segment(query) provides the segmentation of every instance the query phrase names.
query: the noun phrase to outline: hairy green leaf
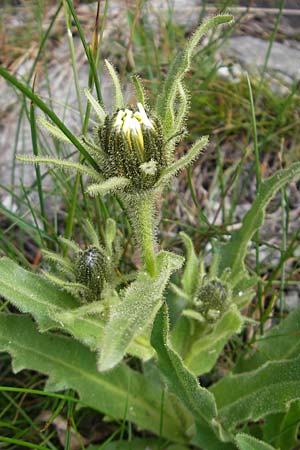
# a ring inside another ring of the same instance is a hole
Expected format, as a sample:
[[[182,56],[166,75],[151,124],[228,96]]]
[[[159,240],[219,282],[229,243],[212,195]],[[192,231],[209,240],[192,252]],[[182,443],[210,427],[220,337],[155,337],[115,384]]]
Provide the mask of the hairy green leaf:
[[[163,294],[170,276],[173,271],[179,269],[183,262],[182,258],[173,254],[165,252],[162,252],[157,255],[157,276],[151,277],[148,273],[142,272],[139,273],[136,281],[131,284],[126,290],[121,303],[112,308],[111,315],[108,323],[105,328],[101,348],[99,363],[99,370],[104,371],[110,369],[120,362],[134,338],[142,334],[151,324],[163,300]]]
[[[71,144],[71,142],[67,136],[55,125],[50,122],[41,116],[39,116],[37,120],[49,133],[57,139],[67,143]]]
[[[8,315],[0,314],[0,350],[9,352],[13,358],[13,370],[18,372],[26,368],[47,374],[49,378],[47,389],[61,390],[71,388],[78,392],[82,403],[115,419],[122,420],[128,420],[135,423],[140,427],[159,433],[161,420],[160,416],[162,392],[159,386],[148,381],[140,374],[134,371],[125,365],[121,365],[116,369],[107,374],[98,374],[96,366],[96,355],[91,352],[83,345],[69,338],[52,334],[41,334],[36,330],[32,321],[27,317],[19,315]],[[179,419],[173,411],[173,407],[168,398],[165,398],[164,407],[164,417],[162,435],[174,441],[181,442],[187,441]]]
[[[289,168],[277,171],[274,175],[262,182],[256,198],[253,203],[250,209],[246,214],[243,220],[241,228],[233,233],[229,242],[222,247],[218,263],[218,276],[220,277],[226,268],[231,268],[233,277],[244,269],[244,260],[249,242],[257,230],[260,228],[264,221],[264,212],[266,207],[277,191],[287,184],[300,176],[300,163],[297,162],[292,164]]]
[[[162,171],[161,176],[156,185],[158,186],[163,182],[167,181],[175,175],[181,170],[189,165],[198,157],[200,153],[203,149],[208,143],[208,136],[203,136],[197,141],[195,143],[188,152],[188,153],[176,161],[168,167]]]
[[[254,351],[251,355],[249,352],[241,357],[236,366],[234,371],[237,373],[253,370],[258,368],[268,361],[274,361],[284,359],[290,359],[296,357],[300,351],[300,308],[298,308],[290,313],[285,319],[281,321],[279,325],[273,327],[265,333],[265,335],[260,337],[254,346]]]
[[[236,435],[236,442],[238,446],[239,450],[275,450],[275,448],[266,443],[251,436],[247,434],[241,433]]]
[[[240,332],[241,328],[243,324],[243,320],[236,306],[232,305],[231,307],[215,325],[209,333],[201,336],[195,341],[191,343],[184,358],[184,362],[190,370],[198,376],[208,372],[212,369],[220,354],[224,346],[232,336],[234,334]]]
[[[181,277],[181,282],[185,293],[189,295],[193,295],[199,283],[199,276],[200,278],[199,268],[200,262],[199,264],[198,258],[195,252],[193,243],[189,236],[183,232],[181,232],[180,235],[183,240],[186,250],[187,254],[186,261],[182,278]]]
[[[166,305],[163,305],[157,315],[155,319],[151,337],[151,342],[157,353],[158,361],[158,366],[164,378],[169,389],[174,395],[178,397],[185,406],[193,415],[196,421],[205,421],[212,424],[217,415],[217,411],[214,397],[206,389],[201,387],[197,379],[185,366],[181,358],[170,346],[168,332],[168,314]]]
[[[166,134],[172,133],[172,130],[174,126],[174,119],[173,106],[178,90],[179,83],[181,82],[185,74],[190,68],[192,56],[202,36],[210,30],[220,24],[232,22],[233,16],[229,15],[220,15],[218,16],[211,17],[199,26],[193,35],[187,43],[183,52],[178,54],[174,60],[170,68],[166,79],[162,88],[162,94],[158,97],[156,110],[162,119]]]
[[[234,375],[231,374],[225,377],[219,382],[211,387],[210,391],[215,395],[221,421],[227,427],[232,428],[238,424],[249,421],[256,421],[269,414],[286,411],[289,404],[295,400],[300,398],[300,357],[290,360],[276,361],[268,362],[256,370],[242,374]]]
[[[11,260],[3,257],[0,261],[0,295],[10,301],[16,308],[25,313],[30,313],[36,320],[42,332],[51,329],[62,329],[64,332],[68,332],[77,339],[88,346],[92,350],[99,350],[105,322],[102,312],[104,306],[96,302],[84,306],[80,306],[77,300],[70,293],[60,288],[56,284],[49,282],[46,278],[23,269]],[[148,341],[142,335],[129,346],[128,352],[143,359],[151,357],[153,352]],[[56,282],[60,280],[63,288],[64,282],[50,274],[46,274],[49,279],[54,278]]]
[[[114,193],[125,188],[126,187],[131,184],[130,180],[124,177],[112,177],[104,181],[99,184],[93,184],[87,187],[87,193],[88,193],[93,196],[98,195],[105,195],[109,193]]]
[[[266,417],[263,426],[263,434],[264,440],[270,442],[278,448],[286,450],[292,450],[296,448],[299,443],[298,434],[300,426],[300,401],[295,401],[290,405],[289,410],[285,413],[272,414]]]
[[[96,99],[94,98],[89,89],[85,88],[84,91],[84,93],[87,99],[93,108],[97,115],[100,123],[101,124],[103,123],[105,119],[106,113],[102,107]]]
[[[44,164],[48,166],[54,166],[60,169],[74,171],[84,175],[87,175],[94,180],[99,182],[103,181],[103,177],[97,171],[90,167],[86,165],[66,160],[67,159],[60,159],[48,157],[30,156],[21,155],[17,157],[18,160],[26,163],[39,164]]]
[[[120,109],[124,107],[125,106],[121,87],[119,78],[114,68],[107,59],[106,61],[105,59],[105,63],[113,82],[115,90],[115,110]]]
[[[30,313],[36,320],[43,331],[58,324],[51,316],[50,311],[52,310],[63,311],[68,308],[76,308],[78,304],[77,300],[65,291],[58,289],[44,278],[37,274],[25,270],[9,259],[5,257],[0,259],[0,295],[11,302],[16,308],[25,313]]]
[[[138,102],[140,103],[145,107],[146,105],[144,89],[142,84],[138,76],[136,75],[135,74],[132,78],[133,84],[135,88],[137,100],[137,104]]]

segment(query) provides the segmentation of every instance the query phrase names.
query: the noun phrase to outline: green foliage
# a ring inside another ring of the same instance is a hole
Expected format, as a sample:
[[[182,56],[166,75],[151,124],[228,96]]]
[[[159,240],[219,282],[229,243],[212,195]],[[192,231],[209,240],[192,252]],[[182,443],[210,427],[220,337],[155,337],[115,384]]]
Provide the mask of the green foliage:
[[[209,18],[193,34],[182,53],[175,57],[157,99],[156,109],[147,104],[143,84],[137,76],[132,77],[137,99],[137,106],[125,104],[119,76],[111,63],[104,61],[114,86],[115,102],[112,112],[108,114],[103,104],[97,71],[103,27],[99,34],[97,17],[91,48],[87,43],[71,0],[64,0],[64,5],[82,128],[79,140],[34,91],[0,67],[0,74],[30,100],[30,121],[34,156],[18,157],[22,161],[76,172],[75,183],[57,173],[53,178],[64,193],[69,212],[66,227],[66,238],[53,238],[54,229],[46,222],[41,173],[36,170],[43,230],[39,230],[38,216],[28,201],[35,224],[26,227],[37,232],[42,246],[44,237],[62,245],[63,256],[46,248],[42,254],[53,270],[42,275],[24,270],[7,257],[0,260],[0,295],[24,314],[10,315],[10,306],[5,303],[0,318],[0,350],[11,353],[15,372],[27,368],[49,375],[46,388],[55,390],[72,389],[78,393],[80,406],[88,406],[106,415],[105,419],[121,421],[120,440],[102,444],[105,448],[144,449],[146,445],[154,449],[185,450],[191,445],[208,450],[273,449],[269,444],[291,450],[298,445],[300,391],[299,328],[299,309],[253,344],[253,351],[240,357],[234,370],[214,385],[212,381],[233,364],[236,353],[231,356],[226,352],[213,373],[209,374],[227,343],[247,322],[240,312],[254,297],[254,285],[259,281],[259,255],[257,250],[256,276],[250,275],[245,264],[248,245],[263,223],[266,207],[277,191],[282,191],[282,204],[287,203],[284,186],[300,176],[300,163],[292,164],[261,183],[254,106],[250,83],[252,124],[254,134],[255,166],[259,189],[256,198],[238,230],[224,244],[220,237],[233,217],[234,202],[224,228],[209,224],[202,211],[198,210],[207,228],[194,230],[197,237],[212,239],[212,258],[208,268],[197,254],[191,238],[181,233],[187,256],[183,273],[170,278],[183,264],[183,257],[159,249],[157,235],[160,199],[163,190],[177,173],[194,162],[208,142],[208,136],[200,137],[180,159],[175,159],[175,148],[186,133],[185,122],[191,98],[183,82],[201,37],[217,25],[231,22],[232,16],[226,14]],[[90,67],[88,87],[85,92],[88,101],[84,115],[78,85],[70,19],[72,15]],[[55,140],[56,157],[43,156],[49,149],[40,151],[35,118],[35,107],[40,108],[50,120],[40,118],[40,122]],[[91,221],[77,217],[78,228],[89,237],[90,245],[84,249],[70,240],[79,204],[77,193],[81,186],[83,212]],[[137,28],[140,2],[134,15],[130,15],[131,38],[140,45],[147,45],[147,39]],[[79,163],[65,157],[59,141],[73,144],[80,153]],[[131,248],[129,224],[141,257],[141,268],[131,271],[138,262],[129,260]],[[131,439],[131,421],[140,429],[148,430],[160,437]],[[226,194],[222,160],[220,156],[215,178],[219,177],[223,202]],[[124,207],[127,216],[117,224],[112,218],[116,205]],[[87,136],[91,108],[95,110],[97,122],[93,136]],[[66,449],[71,421],[69,404],[67,411]],[[241,161],[228,171],[235,176],[242,167]],[[239,351],[240,338],[236,338],[228,348]],[[23,445],[18,436],[3,441],[17,445]],[[23,219],[7,211],[6,215],[22,225]],[[285,249],[288,232],[288,217],[283,227]],[[263,316],[262,292],[258,292],[261,320]],[[26,202],[32,190],[23,188]],[[123,237],[122,250],[116,240],[117,236]],[[284,267],[282,267],[281,292],[284,287]],[[288,252],[282,251],[281,262],[285,262]],[[93,182],[86,187],[83,175]],[[193,189],[190,171],[188,171],[189,186]],[[114,194],[118,199],[105,198],[106,194]],[[198,208],[196,196],[192,191],[193,201]],[[131,58],[131,42],[126,57]],[[92,96],[94,84],[98,100]],[[25,314],[29,314],[36,320],[36,325]],[[55,217],[55,230],[61,225]],[[97,218],[97,233],[92,223]],[[227,215],[222,203],[223,220]],[[123,360],[126,354],[136,357]],[[211,387],[204,389],[202,381]],[[61,411],[58,406],[53,416]],[[124,258],[119,262],[121,250]],[[171,321],[169,330],[169,308]]]
[[[0,295],[8,300],[23,313],[30,313],[38,323],[42,331],[54,326],[57,326],[57,322],[52,318],[50,310],[62,313],[67,309],[71,310],[79,305],[77,300],[67,292],[58,289],[38,274],[31,273],[25,270],[8,258],[2,258],[0,261],[0,269],[1,273],[0,284]]]
[[[186,261],[183,274],[181,279],[181,283],[184,291],[189,297],[195,295],[199,282],[201,275],[199,267],[200,264],[197,256],[195,252],[194,246],[192,241],[188,235],[182,232],[181,231],[180,235],[183,240],[186,250]]]
[[[278,171],[272,176],[262,182],[256,197],[250,209],[246,214],[243,220],[241,228],[233,233],[228,243],[221,248],[220,253],[217,257],[217,267],[213,267],[215,273],[219,276],[229,267],[231,271],[231,278],[237,276],[244,268],[244,261],[248,245],[255,232],[260,228],[264,220],[264,212],[266,207],[277,191],[287,184],[300,176],[300,163],[296,162],[289,167]]]
[[[293,450],[295,448],[299,445],[299,439],[298,435],[300,424],[300,401],[298,400],[290,404],[286,413],[271,414],[265,418],[265,422],[263,426],[263,436],[265,441],[270,442],[278,448],[289,450]]]
[[[184,51],[176,56],[170,68],[162,89],[162,93],[157,100],[156,110],[161,118],[165,132],[168,137],[172,136],[179,125],[173,126],[176,122],[176,118],[174,114],[174,107],[176,98],[179,92],[181,99],[183,95],[181,83],[186,73],[190,68],[192,56],[201,38],[211,29],[220,24],[229,23],[233,20],[233,16],[229,15],[221,15],[209,18],[208,20],[198,27],[186,45]],[[180,119],[184,116],[185,111],[179,114]],[[186,102],[181,100],[181,106],[184,106]]]
[[[189,327],[191,337],[183,357],[186,365],[191,371],[199,376],[210,371],[216,362],[224,346],[227,343],[234,333],[240,333],[243,323],[243,319],[235,305],[232,305],[227,312],[223,315],[221,319],[217,321],[211,330],[204,335],[200,334],[193,335]],[[187,339],[187,336],[181,336],[181,339]]]
[[[272,361],[267,363],[255,370],[240,374],[234,375],[230,374],[211,387],[210,391],[215,395],[216,402],[218,407],[220,419],[226,428],[234,429],[238,424],[249,421],[256,421],[269,414],[286,411],[288,405],[296,399],[300,399],[300,358],[299,357],[289,360]]]
[[[299,354],[300,344],[299,336],[300,322],[300,308],[298,308],[293,311],[283,320],[278,325],[273,327],[262,336],[254,346],[254,351],[245,355],[241,355],[235,369],[235,373],[244,372],[256,369],[268,361],[276,361],[286,359],[286,360],[294,358]]]
[[[159,433],[160,425],[160,415],[161,389],[158,385],[149,383],[142,375],[134,371],[125,365],[121,365],[113,371],[107,374],[100,374],[96,368],[96,356],[85,347],[71,339],[53,334],[40,334],[35,328],[29,317],[0,314],[0,343],[1,351],[7,351],[13,356],[13,366],[15,373],[27,368],[47,374],[49,377],[46,388],[50,390],[59,390],[71,388],[79,393],[82,405],[91,407],[115,419],[125,419],[133,421],[143,428],[151,430],[155,433]],[[163,436],[176,441],[183,442],[187,439],[169,400],[165,401]]]
[[[238,446],[239,450],[275,450],[275,448],[253,437],[246,434],[241,433],[236,436],[236,442]]]
[[[205,389],[200,386],[196,378],[184,365],[179,355],[169,345],[168,316],[165,304],[157,314],[153,327],[151,342],[157,353],[158,359],[158,366],[163,375],[167,385],[172,393],[177,396],[194,416],[195,420],[206,421],[211,425],[216,417],[217,413],[216,405],[213,396]]]
[[[17,159],[23,162],[35,164],[44,164],[47,166],[54,166],[63,170],[68,170],[77,172],[81,174],[88,175],[92,180],[102,181],[103,179],[99,173],[91,168],[85,165],[78,163],[73,162],[63,159],[58,159],[47,157],[18,156]]]
[[[99,122],[99,123],[103,123],[105,119],[106,114],[103,108],[102,107],[93,96],[89,90],[90,89],[85,88],[84,91],[84,93],[87,99],[90,103],[97,115]]]
[[[126,290],[119,304],[112,308],[109,320],[104,330],[104,334],[101,344],[102,349],[100,353],[100,357],[98,366],[100,371],[105,371],[112,368],[121,360],[130,344],[136,336],[140,335],[145,331],[150,328],[156,314],[162,304],[164,291],[170,276],[174,270],[178,270],[182,264],[182,258],[166,252],[161,252],[157,257],[157,275],[153,278],[146,273],[140,272],[135,282],[130,285]]]
[[[122,109],[125,105],[124,101],[121,87],[119,79],[114,68],[110,63],[109,61],[105,60],[105,63],[112,80],[114,85],[115,91],[115,110]]]

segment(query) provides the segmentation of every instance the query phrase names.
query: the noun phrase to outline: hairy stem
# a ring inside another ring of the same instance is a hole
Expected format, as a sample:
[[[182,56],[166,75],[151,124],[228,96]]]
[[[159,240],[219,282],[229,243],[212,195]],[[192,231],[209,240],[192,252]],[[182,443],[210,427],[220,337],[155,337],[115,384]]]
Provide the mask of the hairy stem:
[[[130,198],[126,198],[126,202],[128,206],[128,211],[133,230],[142,258],[144,267],[151,276],[154,276],[156,272],[155,229],[155,215],[154,211],[155,203],[155,197],[152,192],[147,194],[135,195]]]

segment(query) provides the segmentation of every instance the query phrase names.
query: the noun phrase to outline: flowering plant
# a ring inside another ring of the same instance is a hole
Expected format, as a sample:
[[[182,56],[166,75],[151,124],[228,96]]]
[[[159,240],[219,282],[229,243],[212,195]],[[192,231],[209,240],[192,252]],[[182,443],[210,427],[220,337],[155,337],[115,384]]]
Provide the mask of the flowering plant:
[[[46,373],[49,377],[47,388],[53,390],[72,388],[79,393],[81,401],[115,419],[124,417],[138,426],[150,430],[166,440],[209,450],[228,449],[268,449],[273,448],[248,434],[240,431],[240,427],[268,415],[283,412],[288,404],[296,399],[292,390],[286,390],[282,384],[283,372],[288,379],[293,373],[299,390],[299,358],[292,358],[285,364],[280,358],[267,361],[243,373],[228,376],[208,389],[200,386],[198,377],[212,370],[223,348],[231,337],[242,330],[247,321],[241,312],[253,298],[257,277],[247,271],[244,262],[249,242],[263,222],[265,209],[272,196],[288,182],[300,175],[300,163],[296,163],[265,180],[261,185],[254,203],[245,216],[240,229],[235,231],[226,242],[215,242],[211,263],[206,267],[201,257],[197,255],[191,238],[183,232],[181,236],[186,252],[186,258],[160,249],[157,240],[158,205],[163,190],[177,173],[195,160],[208,142],[208,137],[201,137],[183,157],[176,159],[176,146],[185,135],[185,124],[189,101],[183,80],[199,40],[210,28],[233,21],[231,15],[220,15],[209,19],[196,30],[183,51],[173,61],[155,106],[151,108],[146,101],[143,87],[138,78],[133,78],[137,101],[134,107],[125,103],[117,73],[107,60],[106,65],[114,85],[115,99],[112,115],[86,90],[86,97],[96,113],[98,122],[93,135],[76,138],[40,99],[2,68],[0,73],[44,111],[53,122],[40,118],[42,125],[56,137],[76,146],[81,153],[80,161],[37,156],[19,156],[18,160],[75,171],[93,180],[85,189],[91,196],[117,195],[127,214],[142,258],[142,268],[121,281],[116,275],[121,256],[116,222],[109,218],[100,237],[88,220],[85,225],[91,244],[84,250],[66,236],[59,239],[64,248],[63,256],[46,249],[44,256],[52,270],[46,270],[40,275],[27,271],[6,258],[0,260],[0,294],[23,313],[29,313],[35,320],[35,324],[27,315],[1,314],[0,347],[13,355],[15,371],[26,367]],[[126,355],[137,358],[143,369],[139,372],[126,363]],[[170,283],[170,276],[183,267],[179,283]],[[173,296],[171,304],[165,301],[165,292]],[[268,388],[275,380],[276,392]],[[170,310],[176,318],[170,325]],[[180,306],[174,314],[174,303]],[[152,370],[156,374],[155,379],[149,374]],[[256,386],[261,395],[257,399]]]

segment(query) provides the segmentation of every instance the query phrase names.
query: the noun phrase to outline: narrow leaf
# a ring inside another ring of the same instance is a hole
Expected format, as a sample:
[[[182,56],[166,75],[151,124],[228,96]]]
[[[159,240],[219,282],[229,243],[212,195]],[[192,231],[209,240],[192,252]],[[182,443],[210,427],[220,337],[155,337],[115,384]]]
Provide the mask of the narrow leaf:
[[[105,111],[96,99],[94,98],[89,89],[85,88],[84,91],[84,93],[90,103],[97,115],[100,123],[101,125],[104,121],[106,116],[106,112]]]
[[[178,54],[171,66],[166,79],[163,85],[162,91],[162,95],[158,97],[157,106],[157,110],[163,121],[164,127],[167,133],[171,132],[173,125],[173,107],[174,100],[178,86],[178,84],[183,78],[185,74],[190,68],[192,56],[201,38],[205,34],[211,29],[222,23],[230,23],[234,17],[230,15],[218,15],[220,16],[211,17],[201,25],[197,29],[188,42],[183,52]]]
[[[70,144],[71,143],[72,143],[68,137],[55,125],[47,120],[41,116],[39,116],[37,120],[47,131],[57,139]]]
[[[98,195],[105,195],[109,193],[114,193],[119,190],[127,187],[131,184],[130,180],[124,177],[112,177],[104,181],[99,184],[93,184],[87,187],[87,193],[93,196]]]
[[[39,164],[45,164],[51,166],[55,166],[60,169],[67,170],[75,171],[83,175],[87,175],[93,179],[99,181],[103,180],[102,176],[95,170],[88,166],[63,159],[59,159],[47,157],[24,156],[21,155],[16,158],[20,161],[28,163]]]
[[[73,269],[73,265],[65,258],[64,258],[56,253],[50,251],[43,249],[45,250],[42,250],[43,257],[47,259],[55,262],[61,266],[66,270],[71,272],[72,274]]]
[[[133,83],[135,88],[137,99],[137,104],[138,102],[141,103],[145,108],[145,96],[143,87],[138,76],[136,75],[135,74],[132,78]]]
[[[172,131],[172,135],[173,134],[179,133],[182,129],[186,115],[186,114],[188,107],[188,96],[186,90],[181,82],[178,82],[177,93],[179,100],[177,108],[177,112],[174,118],[174,127]]]
[[[122,92],[119,78],[114,68],[109,62],[108,60],[105,60],[105,63],[113,82],[115,90],[115,109],[120,109],[125,107],[123,106],[125,106]]]
[[[262,225],[264,221],[264,213],[266,207],[277,191],[287,184],[300,176],[300,162],[295,162],[288,168],[277,171],[274,175],[263,181],[258,192],[257,196],[250,209],[246,214],[243,220],[241,228],[233,233],[229,242],[222,247],[218,265],[218,275],[221,276],[225,269],[228,267],[232,269],[232,277],[244,269],[244,260],[249,242],[255,233]]]
[[[198,157],[200,153],[203,149],[208,143],[208,136],[204,136],[198,140],[192,147],[187,154],[182,157],[172,164],[167,168],[162,171],[161,176],[157,183],[157,186],[163,182],[167,181],[181,170],[191,164]]]
[[[185,293],[192,295],[195,291],[196,287],[198,286],[199,280],[199,263],[198,258],[195,252],[193,243],[189,236],[183,232],[181,232],[180,235],[183,240],[186,250],[187,254],[185,266],[184,271],[181,282]]]

